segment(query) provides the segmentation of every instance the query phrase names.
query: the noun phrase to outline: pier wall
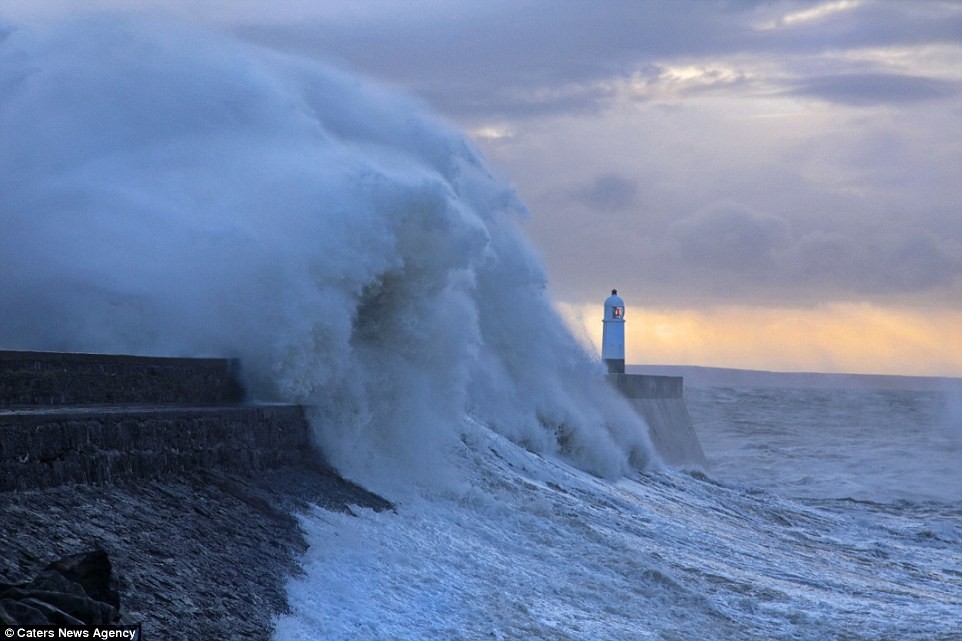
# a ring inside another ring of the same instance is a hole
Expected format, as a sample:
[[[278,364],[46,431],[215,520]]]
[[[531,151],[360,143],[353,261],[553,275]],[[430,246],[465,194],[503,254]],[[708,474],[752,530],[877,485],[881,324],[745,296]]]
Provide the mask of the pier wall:
[[[619,392],[627,398],[637,413],[643,417],[649,428],[649,436],[653,445],[665,463],[678,467],[707,467],[707,461],[696,433],[684,399],[683,377],[633,374],[608,374],[608,380]]]
[[[52,487],[75,483],[108,483],[183,474],[190,471],[218,471],[245,474],[285,466],[317,465],[318,458],[311,446],[309,427],[299,406],[233,407],[113,407],[101,408],[74,408],[11,412],[0,409],[0,491]]]
[[[14,351],[0,351],[0,491],[50,487],[74,483],[102,483],[211,470],[243,474],[290,465],[316,465],[319,458],[311,447],[310,429],[300,406],[288,405],[253,405],[241,403],[242,393],[237,378],[238,362],[227,359],[196,359]]]

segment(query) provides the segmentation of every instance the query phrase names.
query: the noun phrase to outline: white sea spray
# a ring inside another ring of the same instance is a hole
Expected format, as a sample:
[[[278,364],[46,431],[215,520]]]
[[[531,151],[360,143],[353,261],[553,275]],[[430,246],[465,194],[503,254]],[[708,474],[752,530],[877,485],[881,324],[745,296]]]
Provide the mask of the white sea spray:
[[[459,444],[461,417],[467,412],[532,450],[562,455],[594,473],[613,478],[646,465],[652,457],[645,426],[608,388],[594,358],[567,332],[546,294],[546,274],[518,229],[527,212],[508,185],[492,176],[466,138],[438,122],[419,102],[316,62],[272,53],[222,35],[160,21],[99,16],[7,29],[0,41],[0,132],[0,299],[0,338],[7,348],[241,357],[249,390],[259,400],[308,403],[323,452],[343,473],[385,493],[459,483],[447,456]]]

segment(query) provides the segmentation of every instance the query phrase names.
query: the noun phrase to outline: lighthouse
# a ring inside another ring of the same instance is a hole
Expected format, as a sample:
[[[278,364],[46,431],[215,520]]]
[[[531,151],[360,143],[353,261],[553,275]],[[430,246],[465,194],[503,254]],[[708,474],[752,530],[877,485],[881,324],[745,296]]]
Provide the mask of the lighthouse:
[[[624,318],[625,310],[624,301],[617,294],[617,290],[613,289],[610,296],[605,300],[604,307],[602,350],[602,358],[609,372],[613,374],[625,374],[625,343]]]
[[[695,465],[706,469],[708,464],[685,404],[683,378],[679,376],[663,376],[644,374],[625,374],[625,303],[614,288],[604,303],[602,358],[608,372],[607,381],[626,398],[647,425],[649,439],[662,460],[670,465]]]

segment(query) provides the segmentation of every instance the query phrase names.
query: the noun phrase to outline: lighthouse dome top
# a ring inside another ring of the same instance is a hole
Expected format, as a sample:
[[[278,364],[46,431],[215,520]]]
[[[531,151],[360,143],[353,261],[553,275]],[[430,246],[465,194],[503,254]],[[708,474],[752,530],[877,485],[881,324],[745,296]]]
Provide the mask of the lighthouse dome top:
[[[609,321],[624,321],[625,305],[623,299],[617,295],[617,290],[613,288],[611,295],[605,300],[604,307],[604,320]]]

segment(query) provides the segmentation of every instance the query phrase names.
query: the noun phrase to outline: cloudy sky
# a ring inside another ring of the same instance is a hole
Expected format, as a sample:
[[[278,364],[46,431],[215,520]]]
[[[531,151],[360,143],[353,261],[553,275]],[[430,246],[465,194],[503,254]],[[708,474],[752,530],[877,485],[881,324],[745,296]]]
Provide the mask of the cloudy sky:
[[[955,0],[609,0],[605,1],[519,0],[323,1],[101,0],[85,6],[162,13],[224,29],[252,42],[331,62],[412,93],[475,140],[497,173],[514,185],[531,212],[526,231],[548,266],[553,297],[577,332],[598,341],[602,300],[616,286],[628,305],[629,362],[777,369],[962,376],[962,2]],[[76,3],[63,0],[5,0],[5,13],[14,18],[58,17]]]

